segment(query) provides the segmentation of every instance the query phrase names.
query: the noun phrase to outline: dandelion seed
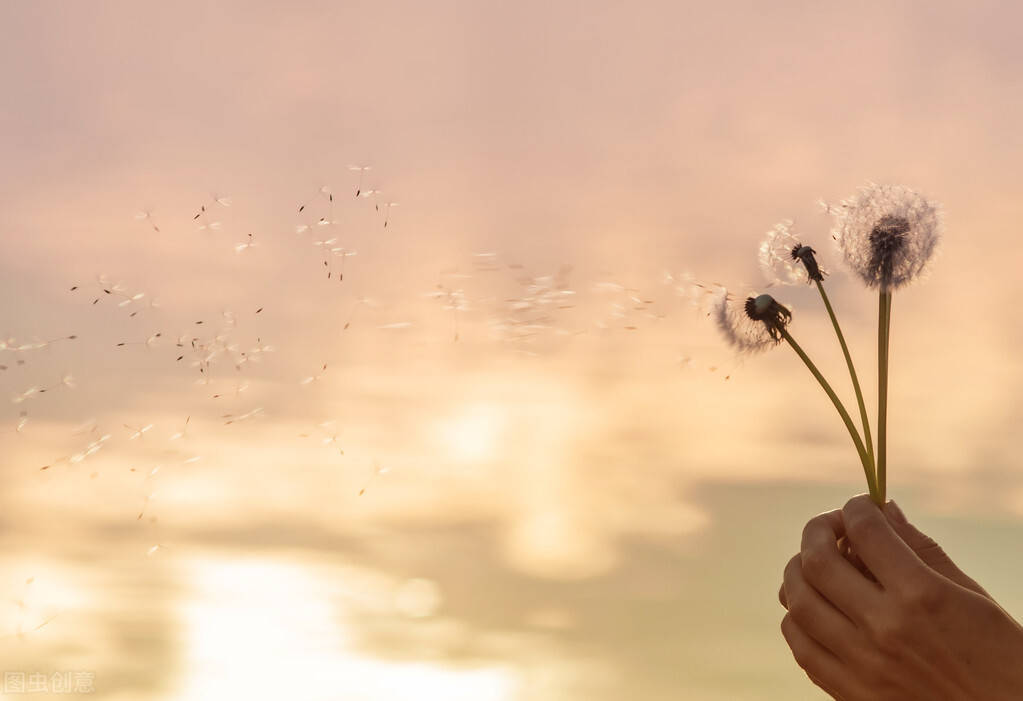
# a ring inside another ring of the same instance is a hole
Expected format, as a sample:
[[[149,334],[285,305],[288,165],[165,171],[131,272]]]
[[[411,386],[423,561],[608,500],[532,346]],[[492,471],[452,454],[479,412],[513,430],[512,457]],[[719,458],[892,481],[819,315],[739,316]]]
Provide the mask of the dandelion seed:
[[[131,434],[127,440],[133,440],[141,437],[154,427],[152,423],[139,427],[134,427],[127,424],[123,424],[125,428],[129,430]]]
[[[373,468],[368,478],[359,492],[359,496],[364,495],[367,489],[376,477],[381,476],[389,472],[389,468],[382,467],[377,460],[373,460]]]
[[[344,276],[345,262],[348,256],[349,257],[357,255],[357,252],[353,250],[348,250],[341,248],[331,248],[331,256],[341,256],[341,268],[339,274],[338,281],[343,281]]]
[[[158,344],[159,341],[162,337],[162,332],[155,332],[143,341],[126,341],[118,342],[114,347],[123,347],[131,345],[143,345],[148,349]]]
[[[159,228],[153,219],[151,211],[147,210],[143,210],[135,214],[135,220],[148,221],[150,226],[155,233],[161,233]]]
[[[261,416],[263,413],[263,407],[258,407],[243,414],[239,415],[226,414],[221,417],[227,419],[224,425],[229,425],[233,423],[237,423],[249,420]]]
[[[363,177],[364,179],[365,172],[371,170],[373,166],[365,165],[354,165],[348,167],[349,171],[359,171],[359,179],[355,191],[355,197],[359,197],[362,191]]]
[[[861,188],[854,197],[843,201],[837,206],[829,206],[828,211],[835,216],[833,235],[846,262],[868,287],[891,291],[907,284],[925,272],[938,245],[941,233],[941,218],[938,205],[908,187],[896,185],[880,185],[871,183]]]
[[[33,386],[25,390],[19,394],[12,397],[12,403],[19,404],[33,397],[37,394],[46,390],[37,386]]]
[[[347,330],[350,326],[358,309],[362,306],[377,306],[377,303],[372,299],[365,297],[360,297],[353,306],[343,326],[342,331]]]
[[[171,441],[181,439],[186,437],[187,430],[190,419],[190,414],[186,419],[180,431],[176,432],[167,439]]]
[[[321,445],[332,445],[338,450],[339,455],[343,456],[344,452],[338,441],[339,431],[336,427],[336,422],[332,421],[327,421],[316,425],[326,436],[321,439]],[[300,437],[309,438],[311,434],[301,432]]]
[[[252,233],[249,233],[247,241],[239,243],[235,245],[234,249],[236,253],[240,253],[245,250],[259,245],[258,243],[254,242]]]
[[[305,386],[317,381],[322,377],[325,372],[327,368],[327,364],[323,364],[320,372],[314,375],[303,378],[299,383],[300,385]]]
[[[130,296],[118,303],[118,307],[124,307],[129,305],[145,297],[145,293],[137,293]]]
[[[142,507],[138,515],[136,520],[140,520],[142,519],[149,504],[153,496],[155,496],[155,492],[145,496]]]
[[[104,434],[96,440],[91,442],[84,450],[71,456],[68,459],[71,464],[76,464],[81,462],[101,449],[106,442],[111,438],[110,434]]]
[[[390,212],[393,207],[399,206],[399,203],[395,202],[387,202],[385,205],[385,213],[384,217],[383,228],[387,228],[389,223],[390,216]]]

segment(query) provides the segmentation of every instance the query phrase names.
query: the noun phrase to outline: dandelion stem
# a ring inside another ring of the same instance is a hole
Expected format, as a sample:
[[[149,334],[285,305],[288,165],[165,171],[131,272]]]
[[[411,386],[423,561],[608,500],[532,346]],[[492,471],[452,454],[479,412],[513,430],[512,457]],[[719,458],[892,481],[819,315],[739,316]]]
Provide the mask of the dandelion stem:
[[[866,450],[855,425],[841,401],[823,376],[808,356],[785,328],[782,327],[778,329],[781,335],[797,354],[820,384],[822,388],[831,400],[843,421],[854,443],[862,464],[870,493],[873,500],[878,503],[878,497],[874,474]]]
[[[870,462],[871,471],[875,470],[874,457],[874,450],[867,412],[862,392],[849,350],[829,299],[820,280],[815,280],[818,289],[831,320],[847,364],[859,409],[862,426],[866,452]],[[875,473],[875,483],[878,481]]]
[[[883,504],[886,497],[886,445],[887,433],[886,429],[888,389],[888,366],[892,294],[890,290],[882,288],[879,297],[878,350],[878,393],[877,456],[876,475],[879,499],[878,504]]]

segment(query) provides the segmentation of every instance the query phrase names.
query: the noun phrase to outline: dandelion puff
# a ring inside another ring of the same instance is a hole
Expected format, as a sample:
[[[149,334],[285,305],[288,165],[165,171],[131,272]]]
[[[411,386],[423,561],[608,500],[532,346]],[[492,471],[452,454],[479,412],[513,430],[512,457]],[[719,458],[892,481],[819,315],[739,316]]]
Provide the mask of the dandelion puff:
[[[907,284],[925,272],[939,242],[942,225],[939,206],[919,193],[905,186],[868,183],[853,197],[827,209],[835,218],[833,236],[846,262],[868,287],[892,290]]]
[[[743,300],[730,294],[723,288],[714,302],[712,313],[719,329],[728,343],[740,353],[752,354],[764,351],[778,344],[782,338],[782,331],[791,320],[791,312],[769,295],[751,296]]]
[[[760,246],[758,258],[762,272],[770,284],[781,284],[786,285],[807,283],[823,280],[825,273],[817,264],[815,250],[801,241],[792,231],[793,224],[792,220],[784,220],[774,226],[766,235]]]

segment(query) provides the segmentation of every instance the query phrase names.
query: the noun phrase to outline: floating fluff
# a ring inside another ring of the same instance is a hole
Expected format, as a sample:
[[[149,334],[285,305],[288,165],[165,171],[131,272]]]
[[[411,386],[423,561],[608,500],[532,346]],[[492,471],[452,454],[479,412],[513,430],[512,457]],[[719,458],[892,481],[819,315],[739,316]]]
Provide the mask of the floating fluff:
[[[938,205],[912,189],[899,185],[881,185],[870,183],[860,189],[856,196],[827,209],[836,217],[832,234],[846,263],[863,281],[868,287],[884,290],[894,290],[909,283],[926,271],[939,242],[941,233],[941,216]]]
[[[766,235],[760,246],[758,260],[766,280],[772,284],[800,284],[823,280],[825,274],[816,261],[816,251],[801,241],[792,231],[793,221],[784,220],[774,226]]]

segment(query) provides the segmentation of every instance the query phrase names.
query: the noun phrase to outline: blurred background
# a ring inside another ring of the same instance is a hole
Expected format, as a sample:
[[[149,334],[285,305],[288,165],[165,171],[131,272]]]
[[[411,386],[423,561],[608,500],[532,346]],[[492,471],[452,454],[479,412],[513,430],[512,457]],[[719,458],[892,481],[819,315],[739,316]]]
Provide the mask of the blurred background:
[[[776,590],[805,520],[866,490],[853,448],[823,394],[788,348],[740,360],[718,339],[694,281],[763,290],[755,253],[765,231],[786,217],[817,251],[872,406],[877,303],[837,261],[819,199],[835,203],[869,180],[907,184],[943,203],[947,236],[931,277],[894,297],[888,492],[1017,618],[1023,613],[1023,479],[1017,443],[1021,414],[1020,206],[1023,100],[1018,8],[999,3],[370,2],[340,3],[0,3],[0,154],[0,659],[4,698],[89,693],[98,699],[279,699],[539,701],[819,699],[782,642]],[[774,290],[794,311],[793,333],[851,403],[842,357],[812,287]]]

